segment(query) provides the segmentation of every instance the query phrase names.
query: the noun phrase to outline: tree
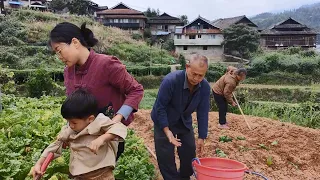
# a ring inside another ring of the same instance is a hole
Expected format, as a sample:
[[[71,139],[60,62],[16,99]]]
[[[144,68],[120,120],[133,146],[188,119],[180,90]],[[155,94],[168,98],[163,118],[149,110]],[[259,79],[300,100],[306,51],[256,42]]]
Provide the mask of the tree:
[[[151,30],[150,28],[145,28],[143,34],[143,36],[146,40],[146,38],[151,38],[152,35]]]
[[[156,9],[152,9],[149,7],[144,13],[146,17],[150,18],[151,17],[157,17],[161,14],[160,13],[159,9],[155,10]]]
[[[44,94],[49,94],[51,93],[53,88],[54,88],[53,81],[50,75],[46,70],[41,68],[36,71],[31,75],[28,78],[26,85],[30,97],[35,97],[39,98]]]
[[[72,1],[68,3],[68,8],[71,14],[83,15],[87,15],[90,14],[89,10],[89,6],[92,4],[87,0],[72,0]]]
[[[67,2],[64,0],[52,0],[49,4],[49,8],[57,11],[61,11],[65,8],[67,7]]]
[[[179,17],[180,19],[184,24],[185,25],[189,23],[187,15],[182,15]]]
[[[170,52],[175,50],[174,41],[173,39],[170,39],[166,40],[163,44],[163,49],[166,49],[164,50],[170,51]]]
[[[181,66],[181,69],[185,69],[186,64],[186,60],[184,56],[180,54],[179,57],[179,59],[178,60]]]
[[[260,39],[258,31],[244,24],[237,24],[229,27],[224,30],[223,29],[223,33],[224,39],[223,44],[225,48],[226,52],[236,51],[240,54],[241,58],[246,57],[247,57],[252,53],[256,52],[259,46],[259,41]]]

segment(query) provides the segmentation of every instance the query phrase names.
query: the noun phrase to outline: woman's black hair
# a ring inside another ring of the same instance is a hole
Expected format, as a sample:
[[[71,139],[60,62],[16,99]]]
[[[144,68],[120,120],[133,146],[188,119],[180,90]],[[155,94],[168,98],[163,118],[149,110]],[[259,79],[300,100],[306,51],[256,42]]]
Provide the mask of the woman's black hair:
[[[80,89],[75,90],[71,95],[70,94],[64,102],[61,107],[61,115],[62,115],[64,119],[71,119],[75,118],[79,119],[83,119],[87,118],[92,115],[97,116],[99,110],[97,101],[95,97],[85,89]]]
[[[88,48],[95,46],[98,42],[98,41],[94,36],[93,32],[90,29],[86,28],[86,23],[83,23],[80,28],[77,26],[71,23],[67,22],[64,22],[57,24],[54,28],[50,33],[50,35],[49,46],[52,42],[57,43],[61,43],[61,42],[65,43],[70,44],[73,38],[77,38],[83,46],[87,47]]]

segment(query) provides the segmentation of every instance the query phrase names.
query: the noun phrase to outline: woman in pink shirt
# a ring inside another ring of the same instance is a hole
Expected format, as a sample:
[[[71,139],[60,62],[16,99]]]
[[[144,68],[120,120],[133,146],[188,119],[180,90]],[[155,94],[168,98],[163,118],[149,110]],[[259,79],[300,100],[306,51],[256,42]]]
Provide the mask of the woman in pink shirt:
[[[64,81],[67,96],[77,89],[80,88],[85,88],[96,97],[100,111],[111,118],[114,121],[121,122],[127,126],[133,121],[133,113],[137,111],[140,102],[143,96],[143,86],[136,81],[127,71],[125,67],[117,57],[97,53],[90,48],[94,46],[98,43],[98,41],[91,30],[87,28],[85,23],[80,27],[68,22],[64,22],[55,26],[53,30],[50,33],[50,38],[49,43],[52,49],[66,66],[64,70]],[[124,143],[119,143],[118,150],[117,159],[124,150]]]

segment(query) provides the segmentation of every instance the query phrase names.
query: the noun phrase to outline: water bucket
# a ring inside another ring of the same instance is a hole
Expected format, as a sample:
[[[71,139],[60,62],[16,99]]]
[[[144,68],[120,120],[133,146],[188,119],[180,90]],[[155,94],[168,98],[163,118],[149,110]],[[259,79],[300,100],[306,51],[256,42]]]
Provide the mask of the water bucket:
[[[258,173],[253,172],[249,172],[247,166],[244,164],[240,162],[234,160],[222,158],[218,158],[214,157],[216,158],[195,158],[192,163],[193,169],[194,169],[194,173],[197,179],[198,180],[243,180],[245,173],[255,174],[256,175],[260,176],[266,180],[268,179]]]

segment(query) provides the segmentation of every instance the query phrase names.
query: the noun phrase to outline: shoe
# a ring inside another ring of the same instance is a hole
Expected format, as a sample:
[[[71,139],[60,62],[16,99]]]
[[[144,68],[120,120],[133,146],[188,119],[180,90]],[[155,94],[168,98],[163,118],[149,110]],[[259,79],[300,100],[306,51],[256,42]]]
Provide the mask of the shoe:
[[[220,123],[218,127],[221,129],[229,129],[229,126],[227,124],[223,124],[222,126]]]

